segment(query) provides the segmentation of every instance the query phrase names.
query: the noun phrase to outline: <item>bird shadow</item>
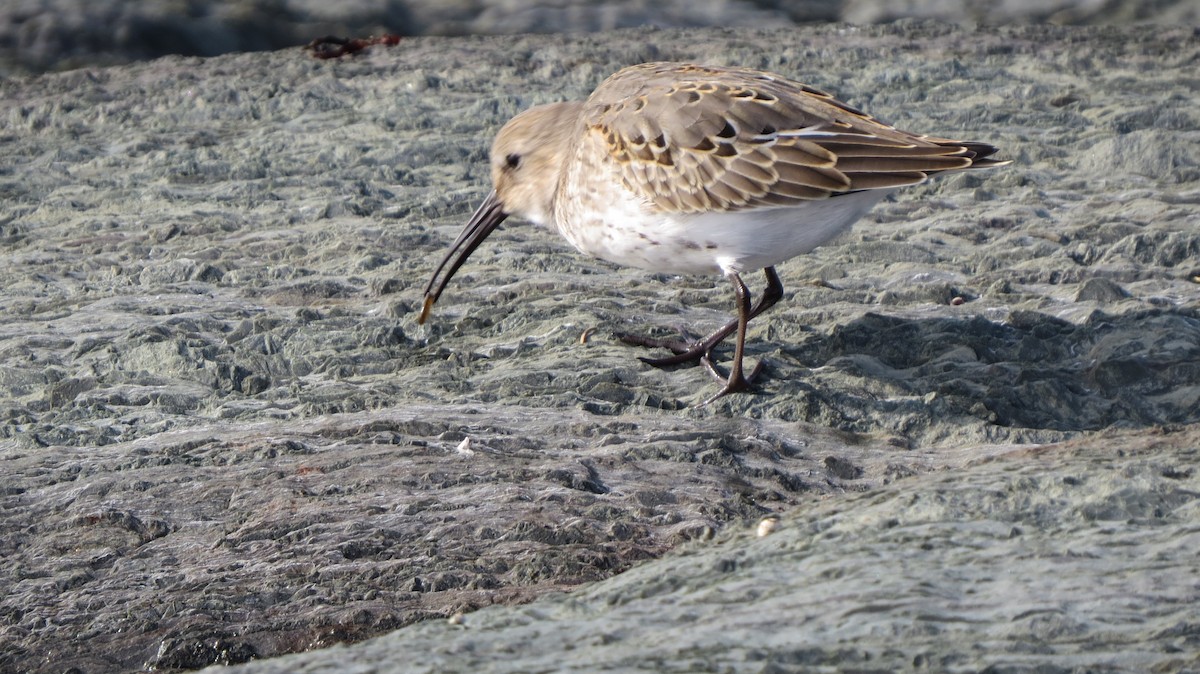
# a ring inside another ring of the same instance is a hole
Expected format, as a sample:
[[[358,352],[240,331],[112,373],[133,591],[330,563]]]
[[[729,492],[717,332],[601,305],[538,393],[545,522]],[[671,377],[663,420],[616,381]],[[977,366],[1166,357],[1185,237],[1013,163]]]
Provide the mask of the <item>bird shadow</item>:
[[[980,316],[916,319],[869,313],[822,335],[814,334],[799,344],[779,346],[778,355],[767,357],[780,396],[790,392],[818,397],[829,413],[844,419],[859,419],[888,412],[915,400],[933,415],[965,414],[1001,427],[1063,431],[1085,431],[1109,428],[1200,423],[1200,311],[1185,309],[1152,309],[1115,316],[1098,311],[1079,324],[1034,311],[1014,311],[1001,323]]]

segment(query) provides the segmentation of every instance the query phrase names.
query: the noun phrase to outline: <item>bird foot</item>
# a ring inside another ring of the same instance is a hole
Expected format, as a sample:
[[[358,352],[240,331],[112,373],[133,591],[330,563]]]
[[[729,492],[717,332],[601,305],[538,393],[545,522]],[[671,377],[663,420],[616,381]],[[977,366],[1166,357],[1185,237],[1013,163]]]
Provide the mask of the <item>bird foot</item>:
[[[745,392],[753,390],[753,384],[763,370],[764,362],[759,361],[748,375],[743,375],[742,368],[738,367],[728,375],[722,375],[709,356],[705,355],[699,361],[713,377],[722,385],[722,389],[704,401],[701,406],[706,406],[724,396],[732,393]]]
[[[702,340],[689,341],[686,337],[670,338],[657,338],[623,333],[619,333],[615,336],[624,343],[634,346],[640,346],[648,348],[664,348],[671,351],[675,355],[659,358],[639,357],[639,360],[652,366],[661,368],[691,362],[700,362],[707,357],[713,347]]]

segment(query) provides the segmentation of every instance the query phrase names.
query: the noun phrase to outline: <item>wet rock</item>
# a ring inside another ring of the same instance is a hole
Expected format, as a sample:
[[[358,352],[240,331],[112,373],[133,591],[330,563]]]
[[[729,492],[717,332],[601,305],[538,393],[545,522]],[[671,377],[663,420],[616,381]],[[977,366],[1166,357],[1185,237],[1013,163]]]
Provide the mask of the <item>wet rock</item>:
[[[1,670],[109,672],[236,662],[356,641],[437,618],[394,635],[405,666],[456,670],[505,665],[516,671],[653,662],[725,662],[733,670],[854,662],[882,669],[1008,666],[1179,670],[1188,667],[1197,599],[1175,581],[1194,564],[1196,424],[1200,422],[1200,285],[1194,282],[1196,181],[1183,152],[1165,157],[1154,124],[1166,124],[1178,149],[1197,144],[1190,75],[1200,49],[1192,29],[961,28],[907,22],[887,27],[623,32],[603,35],[411,40],[339,61],[314,61],[299,50],[149,63],[0,80],[5,166],[0,172],[0,317],[0,557]],[[748,359],[766,362],[759,390],[699,407],[714,385],[700,368],[652,369],[612,332],[703,332],[727,321],[733,301],[723,280],[646,274],[574,255],[555,234],[513,221],[476,253],[423,327],[415,323],[421,285],[486,189],[485,154],[492,133],[514,112],[536,102],[582,97],[635,54],[763,66],[808,80],[912,129],[994,141],[1015,164],[969,182],[929,181],[885,202],[843,239],[781,267],[786,299],[752,325]],[[768,515],[781,518],[769,538],[740,535]],[[667,624],[695,638],[631,640]],[[566,589],[575,593],[531,608],[506,607]],[[365,649],[309,655],[375,662]],[[805,630],[780,630],[777,615],[802,616]],[[1128,295],[1101,305],[1105,281]],[[1117,158],[1143,171],[1134,177],[1113,170]],[[745,650],[763,635],[798,635]],[[1173,587],[1170,602],[1143,588]],[[1045,654],[1016,650],[1037,640]]]

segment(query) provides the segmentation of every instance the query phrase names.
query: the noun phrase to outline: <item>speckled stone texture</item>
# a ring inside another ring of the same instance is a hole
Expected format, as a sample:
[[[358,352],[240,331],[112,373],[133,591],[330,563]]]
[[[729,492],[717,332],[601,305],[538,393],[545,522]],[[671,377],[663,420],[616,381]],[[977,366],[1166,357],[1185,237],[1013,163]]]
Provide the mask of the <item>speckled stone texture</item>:
[[[675,28],[696,27],[766,28],[834,21],[867,24],[910,18],[988,25],[1047,22],[1062,25],[1134,25],[1184,26],[1200,24],[1200,6],[1192,0],[1025,0],[950,2],[943,0],[627,0],[605,3],[586,0],[257,0],[21,0],[0,4],[0,74],[66,69],[103,64],[120,64],[167,55],[206,56],[300,46],[322,37],[363,38],[371,35],[396,34],[405,36],[590,32],[639,27]]]
[[[964,28],[909,21],[885,27],[620,31],[596,35],[410,39],[345,59],[317,62],[303,50],[181,59],[0,80],[0,556],[0,671],[100,673],[243,662],[258,671],[1020,671],[1196,671],[1200,634],[1196,458],[1200,401],[1200,131],[1192,94],[1200,43],[1193,28]],[[954,177],[897,193],[840,241],[781,266],[786,298],[752,325],[749,360],[767,362],[761,391],[696,408],[714,386],[701,369],[653,370],[611,336],[614,330],[704,330],[728,319],[732,297],[723,279],[647,275],[574,255],[555,234],[511,221],[461,271],[424,329],[415,324],[424,280],[487,187],[485,156],[492,134],[514,113],[536,103],[580,97],[620,66],[656,58],[763,67],[819,86],[902,127],[994,142],[1015,164],[989,173]],[[756,541],[753,526],[769,513],[780,517],[777,534]],[[388,636],[327,652],[319,647]],[[265,657],[311,650],[284,662]]]

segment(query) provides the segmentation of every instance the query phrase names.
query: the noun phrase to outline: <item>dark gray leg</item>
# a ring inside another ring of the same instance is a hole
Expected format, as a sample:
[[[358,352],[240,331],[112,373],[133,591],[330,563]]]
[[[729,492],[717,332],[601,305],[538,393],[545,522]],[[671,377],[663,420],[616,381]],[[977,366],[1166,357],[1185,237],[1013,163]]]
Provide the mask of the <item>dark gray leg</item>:
[[[671,350],[676,355],[660,358],[641,357],[640,360],[656,367],[665,367],[690,362],[701,362],[711,359],[711,350],[737,329],[742,322],[740,309],[739,317],[702,339],[691,342],[681,339],[660,339],[628,334],[617,334],[618,339],[628,344],[656,348],[665,348]],[[783,288],[780,278],[773,267],[765,267],[764,272],[768,283],[759,302],[749,309],[746,322],[773,306],[783,296]],[[738,284],[745,290],[745,284],[735,275],[735,292]]]
[[[753,379],[759,374],[762,367],[761,361],[749,375],[745,377],[743,363],[746,335],[748,323],[755,313],[751,307],[749,290],[738,274],[729,275],[734,285],[738,314],[738,318],[735,325],[736,335],[735,352],[728,376],[722,376],[711,361],[711,356],[707,353],[699,360],[706,368],[723,386],[719,392],[705,401],[706,405],[727,394],[750,390]]]

